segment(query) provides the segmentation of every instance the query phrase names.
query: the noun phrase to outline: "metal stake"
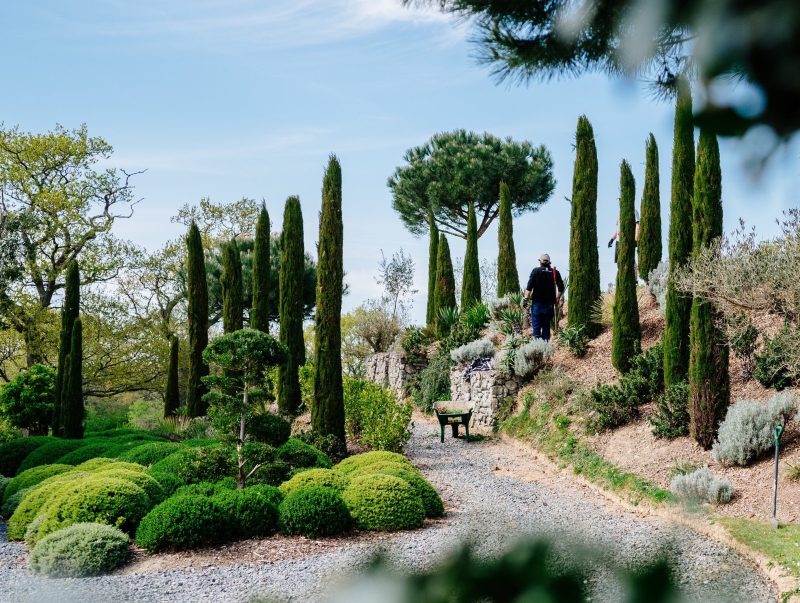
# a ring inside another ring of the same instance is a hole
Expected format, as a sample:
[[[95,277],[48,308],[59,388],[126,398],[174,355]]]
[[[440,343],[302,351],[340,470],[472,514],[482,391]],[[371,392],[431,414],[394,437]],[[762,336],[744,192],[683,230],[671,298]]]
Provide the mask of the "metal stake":
[[[774,474],[773,505],[772,517],[770,520],[770,524],[777,529],[779,525],[776,517],[777,501],[778,474],[779,460],[779,442],[784,429],[781,425],[775,427],[774,438],[775,436],[775,451]]]

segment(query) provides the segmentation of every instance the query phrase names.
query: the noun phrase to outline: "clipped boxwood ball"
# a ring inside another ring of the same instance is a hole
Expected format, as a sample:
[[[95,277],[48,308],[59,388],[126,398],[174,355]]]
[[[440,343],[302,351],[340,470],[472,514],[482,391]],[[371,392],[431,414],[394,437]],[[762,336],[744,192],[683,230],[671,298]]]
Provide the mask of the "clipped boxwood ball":
[[[31,552],[28,561],[31,568],[37,573],[52,577],[80,577],[93,576],[109,572],[119,567],[127,561],[130,553],[128,537],[120,530],[110,526],[96,523],[78,523],[53,533],[38,541]]]
[[[223,511],[229,519],[230,536],[236,538],[264,537],[273,535],[277,531],[278,525],[278,509],[271,499],[255,490],[245,488],[241,490],[224,490],[217,494],[212,499]]]
[[[152,442],[130,449],[122,454],[117,458],[121,461],[136,463],[144,466],[149,467],[162,460],[180,449],[180,445],[172,442]]]
[[[147,471],[145,467],[134,463],[124,462],[111,459],[103,459],[109,462],[100,463],[100,459],[94,459],[76,467],[77,470],[85,469],[87,467],[92,467],[91,471],[95,473],[104,472],[111,470],[123,470],[132,471],[140,473],[146,473]]]
[[[424,523],[425,511],[422,502],[413,487],[404,480],[390,475],[368,474],[353,479],[345,490],[342,496],[359,528],[378,531],[391,531],[418,528]]]
[[[181,446],[191,448],[205,447],[220,444],[217,440],[206,438],[195,438],[193,439],[185,440],[181,442]]]
[[[89,460],[100,457],[106,453],[112,446],[107,443],[95,443],[91,444],[87,444],[59,458],[56,462],[62,464],[76,466],[81,464]]]
[[[315,448],[295,438],[291,438],[276,450],[276,459],[291,466],[293,468],[303,467],[332,468],[332,463],[327,455]]]
[[[2,500],[5,492],[5,490],[10,482],[13,481],[12,478],[0,475],[0,500]]]
[[[151,473],[169,473],[177,476],[180,471],[181,464],[186,453],[188,453],[188,449],[182,447],[182,448],[152,465],[148,471]]]
[[[150,511],[141,522],[136,532],[136,543],[150,552],[166,550],[185,550],[224,541],[228,530],[227,524],[228,518],[223,510],[215,503],[213,498],[202,496],[175,496],[165,501]]]
[[[223,492],[236,489],[236,481],[232,478],[227,478],[216,482],[203,482],[182,486],[175,494],[179,496],[204,496],[211,497]]]
[[[280,517],[279,523],[281,532],[288,535],[301,535],[311,538],[334,535],[342,532],[351,525],[351,517],[347,506],[339,494],[327,488],[306,488],[287,495],[279,507]]]
[[[247,480],[247,484],[263,484],[277,487],[285,481],[290,478],[292,470],[291,466],[281,461],[276,463],[270,463],[263,465]]]
[[[286,496],[277,487],[259,484],[260,485],[247,486],[244,490],[256,492],[261,496],[265,497],[278,508]]]
[[[101,457],[98,457],[84,462],[76,466],[75,469],[81,471],[95,471],[113,464],[117,462],[115,460]]]
[[[166,497],[161,485],[151,476],[146,473],[123,468],[119,469],[112,465],[110,468],[102,470],[95,474],[99,477],[111,477],[128,481],[142,488],[148,496],[151,502],[151,507],[163,501]]]
[[[410,471],[396,466],[392,466],[381,468],[377,473],[397,477],[406,481],[414,488],[422,503],[427,518],[437,518],[444,516],[444,506],[440,496],[433,486],[420,474],[415,471]]]
[[[79,483],[70,484],[58,493],[55,499],[41,510],[47,516],[40,526],[37,539],[41,539],[45,536],[73,524],[89,522],[103,523],[117,527],[128,533],[132,533],[142,519],[153,506],[151,500],[142,488],[128,480],[107,476],[94,476]]]
[[[28,469],[39,466],[48,464],[52,464],[65,455],[81,447],[84,443],[80,440],[63,440],[52,437],[52,441],[38,447],[29,454],[22,462],[17,469],[17,475]]]
[[[265,443],[277,448],[289,440],[291,433],[291,424],[280,416],[269,414],[263,414],[252,417],[246,426],[249,434],[255,441]]]
[[[23,540],[27,529],[30,524],[42,511],[44,507],[55,499],[63,489],[74,483],[78,483],[91,478],[92,473],[75,470],[49,478],[30,490],[8,520],[8,540]]]
[[[20,465],[25,459],[30,454],[37,448],[48,442],[59,439],[47,436],[35,436],[37,437],[20,438],[1,444],[0,445],[0,475],[7,477],[14,477]]]
[[[19,490],[10,496],[4,498],[1,506],[0,504],[0,514],[4,519],[8,519],[12,517],[24,498],[33,488],[30,487]]]
[[[341,494],[347,484],[346,479],[339,473],[330,469],[310,469],[297,474],[288,481],[280,486],[280,491],[287,495],[297,490],[312,487],[322,487],[331,489]]]
[[[374,473],[379,473],[386,469],[402,469],[410,472],[419,474],[418,469],[409,463],[399,463],[395,461],[381,461],[370,464],[363,465],[345,474],[346,479],[351,480],[359,476]]]
[[[186,484],[176,476],[171,474],[163,473],[149,473],[149,475],[155,479],[161,486],[166,499],[174,495],[178,489]]]
[[[96,438],[100,437],[111,438],[115,438],[124,436],[145,434],[147,433],[139,429],[131,428],[114,428],[97,432],[90,432],[85,434],[85,438]]]
[[[67,465],[53,464],[55,465],[46,465],[32,468],[21,473],[10,482],[6,488],[3,498],[4,502],[10,496],[23,489],[30,488],[39,484],[45,480],[56,475],[72,471],[74,467]]]
[[[340,462],[335,468],[346,475],[363,467],[380,462],[394,462],[404,464],[413,467],[409,460],[401,454],[385,451],[374,451],[352,456]]]

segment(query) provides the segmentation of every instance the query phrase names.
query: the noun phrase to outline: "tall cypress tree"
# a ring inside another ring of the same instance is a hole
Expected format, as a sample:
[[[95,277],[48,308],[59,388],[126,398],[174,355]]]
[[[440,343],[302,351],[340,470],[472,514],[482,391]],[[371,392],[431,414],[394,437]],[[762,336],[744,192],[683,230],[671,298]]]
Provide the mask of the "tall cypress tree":
[[[513,236],[513,221],[510,190],[505,182],[501,182],[499,192],[500,197],[498,239],[498,266],[497,297],[499,298],[511,293],[518,293],[520,289],[520,281],[516,263],[516,257]]]
[[[441,338],[447,335],[447,327],[439,320],[439,311],[444,308],[456,308],[455,283],[452,261],[448,242],[445,235],[441,233],[438,245],[437,266],[436,277],[435,294],[436,328],[437,336]]]
[[[568,306],[568,323],[570,327],[582,326],[586,334],[591,337],[599,333],[600,326],[592,320],[592,310],[601,293],[600,286],[599,256],[597,234],[597,199],[598,161],[592,126],[586,116],[580,116],[576,132],[576,156],[574,167],[571,210]]]
[[[646,143],[646,156],[645,179],[641,204],[641,217],[638,244],[638,261],[639,275],[643,280],[648,281],[650,272],[657,267],[662,257],[662,233],[661,229],[660,186],[658,148],[654,135],[651,133]]]
[[[179,370],[179,342],[177,337],[173,335],[171,339],[169,364],[165,391],[164,418],[176,415],[180,405],[178,372]]]
[[[256,228],[253,254],[252,277],[252,302],[250,312],[250,328],[269,333],[270,262],[270,220],[266,208],[263,204]]]
[[[439,232],[431,209],[429,207],[429,231],[430,235],[429,252],[428,279],[427,305],[426,314],[426,324],[430,326],[434,325],[436,321],[435,294],[437,264],[438,254]]]
[[[344,442],[345,436],[341,349],[341,310],[343,287],[343,231],[342,208],[342,176],[340,163],[336,155],[331,155],[324,177],[319,229],[317,302],[315,332],[315,357],[316,367],[314,385],[314,401],[311,414],[313,430],[322,435],[333,435]]]
[[[208,366],[202,361],[202,354],[208,344],[208,291],[204,255],[201,237],[197,226],[193,221],[187,235],[187,288],[188,308],[187,313],[189,337],[189,366],[187,382],[187,416],[192,417],[205,416],[208,404],[201,399],[208,390],[200,379],[209,374]]]
[[[683,268],[692,251],[692,206],[695,164],[693,134],[691,90],[687,81],[681,77],[678,82],[674,132],[674,143],[672,163],[672,181],[669,235],[669,253],[670,273],[674,274]],[[670,277],[667,285],[664,342],[664,363],[665,385],[669,386],[688,380],[690,318],[692,302],[691,297],[677,291],[673,283],[674,279]]]
[[[718,317],[710,303],[697,296],[692,300],[691,317],[689,379],[691,396],[690,415],[690,434],[705,449],[711,448],[718,424],[723,420],[730,401],[730,384],[728,366],[728,348],[723,335],[716,326]],[[697,255],[715,239],[723,235],[720,156],[716,134],[701,129],[697,152],[697,159],[694,183],[693,214],[693,255]]]
[[[291,196],[286,200],[283,221],[283,229],[281,237],[281,261],[279,277],[279,289],[280,341],[289,349],[289,357],[287,363],[278,369],[278,402],[280,413],[295,416],[302,402],[298,370],[305,362],[305,348],[303,336],[303,305],[302,292],[304,269],[304,240],[302,212],[299,197]]]
[[[72,260],[67,268],[64,301],[61,313],[61,327],[59,341],[59,352],[56,379],[54,412],[52,420],[52,432],[55,437],[61,435],[62,415],[62,399],[66,385],[67,365],[66,361],[70,351],[74,321],[79,317],[80,305],[80,281],[79,266],[76,260]]]
[[[223,329],[226,334],[243,329],[243,303],[242,270],[240,253],[235,240],[222,245],[222,275],[220,280],[222,288],[223,302]]]
[[[478,251],[477,223],[474,208],[474,204],[470,201],[468,211],[466,249],[464,263],[464,269],[462,282],[461,303],[462,310],[468,309],[477,303],[481,302],[480,263],[479,262]]]
[[[631,360],[641,347],[641,332],[636,287],[637,278],[635,272],[635,181],[628,162],[623,160],[621,166],[620,195],[619,243],[618,266],[613,316],[612,365],[623,374],[629,370]]]
[[[84,430],[83,424],[85,413],[83,394],[82,363],[83,358],[82,347],[82,321],[78,316],[73,323],[70,350],[67,365],[68,371],[65,377],[62,400],[62,413],[63,417],[61,437],[68,439],[82,439]]]

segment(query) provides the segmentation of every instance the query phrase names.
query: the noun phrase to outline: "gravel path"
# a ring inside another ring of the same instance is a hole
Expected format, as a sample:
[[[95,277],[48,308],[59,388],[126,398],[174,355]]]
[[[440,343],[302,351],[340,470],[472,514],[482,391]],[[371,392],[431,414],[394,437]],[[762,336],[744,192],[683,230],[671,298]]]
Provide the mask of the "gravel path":
[[[690,530],[618,507],[589,489],[575,484],[537,463],[534,456],[497,441],[466,442],[448,437],[440,445],[437,425],[419,417],[407,453],[440,492],[447,508],[447,521],[432,522],[425,529],[388,536],[378,545],[365,543],[297,560],[204,569],[180,568],[144,574],[116,575],[87,579],[59,580],[35,577],[26,567],[24,544],[0,542],[0,601],[18,603],[141,603],[203,601],[219,603],[246,601],[257,595],[271,600],[320,601],[336,590],[331,586],[356,571],[379,545],[399,567],[418,569],[431,565],[465,539],[472,539],[481,554],[490,555],[501,551],[525,533],[550,534],[563,543],[579,543],[603,552],[603,558],[625,566],[635,566],[638,559],[668,548],[676,555],[676,573],[688,601],[719,601],[776,602],[778,590],[757,571],[754,565],[737,553]],[[612,572],[599,567],[592,576],[592,601],[617,601],[620,594]],[[5,541],[5,525],[0,523],[0,541]]]

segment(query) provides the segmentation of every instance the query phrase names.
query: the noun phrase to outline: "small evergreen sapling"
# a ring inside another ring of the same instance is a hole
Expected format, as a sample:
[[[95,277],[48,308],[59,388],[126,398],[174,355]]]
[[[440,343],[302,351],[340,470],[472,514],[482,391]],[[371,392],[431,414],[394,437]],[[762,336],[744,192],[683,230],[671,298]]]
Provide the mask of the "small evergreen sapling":
[[[215,426],[228,442],[236,446],[237,460],[237,488],[244,488],[247,479],[265,462],[271,462],[271,448],[266,445],[246,442],[246,428],[247,418],[255,403],[266,398],[269,394],[263,389],[266,379],[266,369],[282,364],[288,358],[288,351],[285,346],[266,333],[250,329],[244,329],[227,334],[212,341],[203,353],[204,362],[223,369],[224,374],[205,377],[204,382],[215,390],[203,397],[210,407],[210,414]]]

